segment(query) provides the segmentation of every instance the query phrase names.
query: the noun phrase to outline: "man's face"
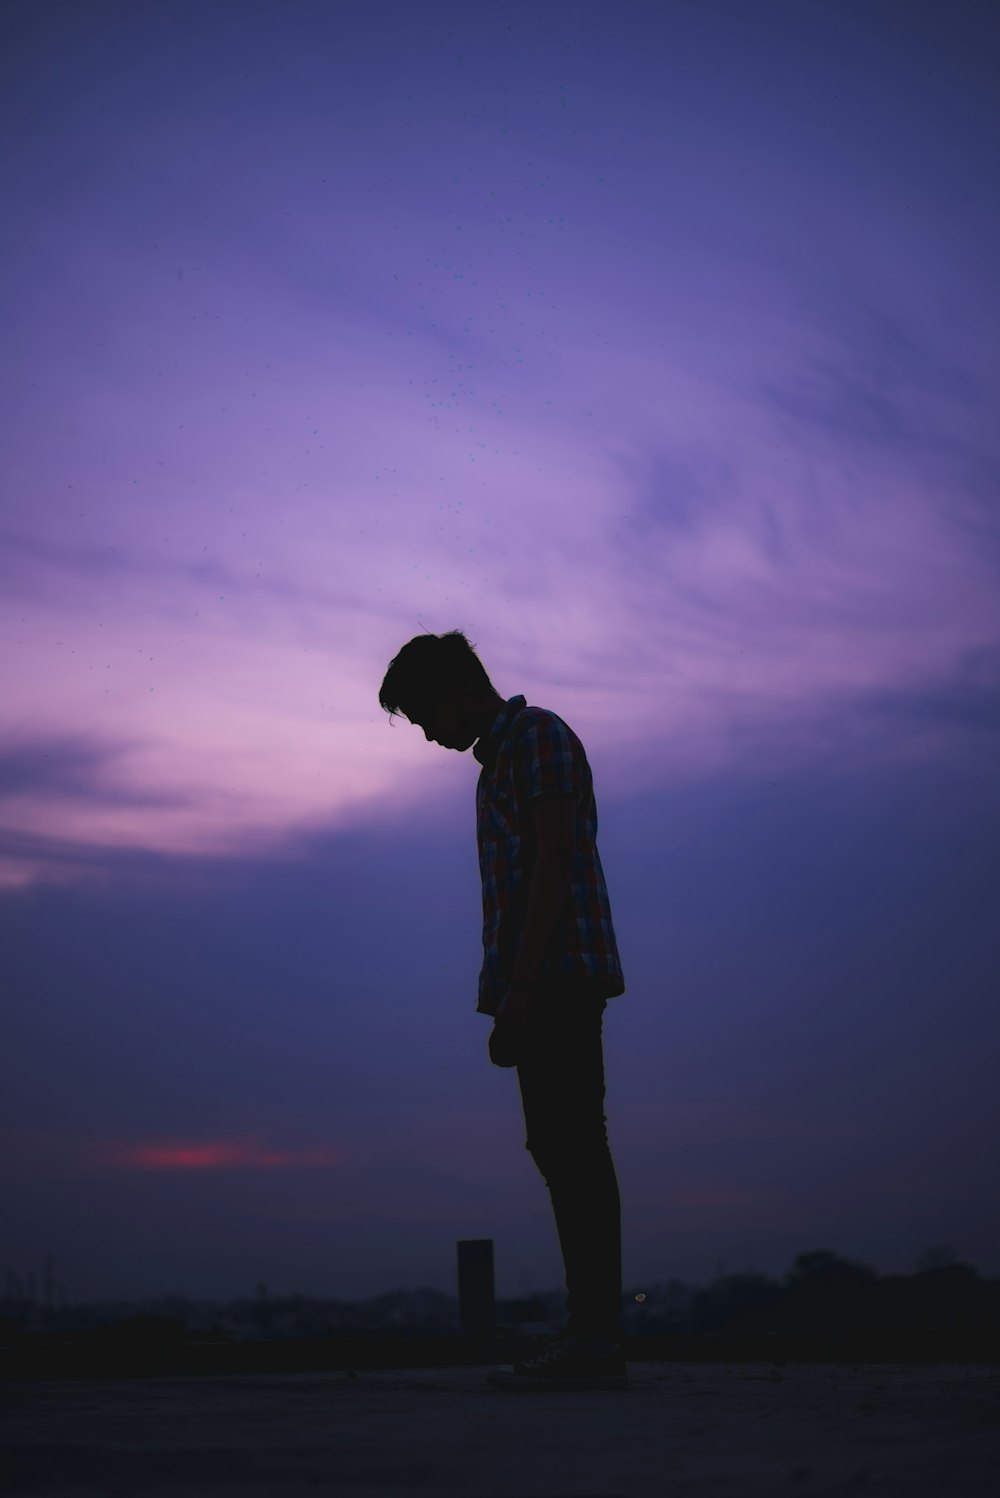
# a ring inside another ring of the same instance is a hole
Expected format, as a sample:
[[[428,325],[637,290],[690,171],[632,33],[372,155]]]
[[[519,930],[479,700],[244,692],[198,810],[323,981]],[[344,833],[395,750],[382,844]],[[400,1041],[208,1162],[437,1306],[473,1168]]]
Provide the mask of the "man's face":
[[[428,741],[438,743],[443,747],[461,752],[467,751],[479,736],[479,729],[470,722],[474,710],[466,692],[458,698],[443,698],[416,711],[410,717],[410,722],[422,729]]]

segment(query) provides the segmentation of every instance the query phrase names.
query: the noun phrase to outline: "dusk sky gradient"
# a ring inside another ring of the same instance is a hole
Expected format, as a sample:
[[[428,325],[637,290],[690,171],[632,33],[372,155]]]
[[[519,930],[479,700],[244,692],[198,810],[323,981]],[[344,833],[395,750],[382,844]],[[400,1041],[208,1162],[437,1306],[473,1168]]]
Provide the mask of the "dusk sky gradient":
[[[525,1145],[516,1076],[488,1062],[489,1019],[474,1012],[482,950],[473,757],[439,749],[376,700],[388,662],[415,633],[464,629],[501,694],[554,710],[580,735],[594,773],[601,853],[627,986],[605,1011],[608,1128],[622,1192],[625,1289],[672,1276],[703,1283],[721,1266],[783,1275],[795,1253],[824,1247],[896,1274],[941,1241],[985,1274],[1000,1274],[998,916],[1000,883],[1000,6],[891,0],[552,0],[9,0],[0,10],[2,325],[0,893],[3,1005],[0,1140],[4,1268],[38,1271],[48,1252],[69,1297],[302,1291],[351,1297],[422,1284],[454,1292],[456,1238],[494,1237],[499,1295],[562,1285],[549,1196]]]

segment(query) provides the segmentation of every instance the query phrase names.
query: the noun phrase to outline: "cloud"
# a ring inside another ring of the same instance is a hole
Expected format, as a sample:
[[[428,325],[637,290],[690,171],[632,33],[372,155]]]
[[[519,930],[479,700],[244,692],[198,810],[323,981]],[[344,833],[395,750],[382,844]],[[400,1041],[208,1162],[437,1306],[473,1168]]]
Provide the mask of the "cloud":
[[[33,736],[19,742],[0,746],[0,800],[18,796],[83,797],[92,803],[108,807],[139,807],[178,808],[189,803],[185,796],[156,789],[129,786],[114,778],[114,763],[137,746],[135,741],[114,746],[100,743],[84,735],[68,733]]]
[[[813,54],[817,22],[784,31],[766,66],[795,83],[776,92],[685,25],[691,52],[675,70],[669,128],[653,76],[591,27],[579,34],[580,91],[562,102],[532,84],[515,110],[489,64],[508,33],[485,40],[477,102],[456,138],[444,99],[472,84],[467,68],[438,88],[439,57],[413,82],[408,20],[373,94],[350,59],[376,43],[353,30],[336,103],[286,27],[231,25],[232,16],[209,28],[219,54],[291,47],[302,81],[290,116],[281,73],[247,91],[252,70],[228,69],[222,113],[215,71],[179,47],[186,108],[153,80],[181,33],[131,32],[133,68],[112,67],[121,39],[52,100],[52,123],[10,185],[24,224],[11,381],[13,504],[0,549],[8,660],[19,727],[0,764],[7,884],[38,882],[50,849],[57,877],[125,847],[210,859],[295,841],[304,830],[393,818],[445,793],[449,765],[384,729],[374,696],[389,657],[418,629],[466,628],[500,688],[555,708],[585,737],[610,795],[746,765],[909,750],[915,728],[935,754],[955,729],[995,722],[991,687],[963,681],[961,659],[997,637],[995,483],[987,338],[987,243],[974,207],[950,211],[954,173],[981,169],[953,118],[925,110],[920,28],[909,39],[893,86],[907,140],[933,138],[937,154],[900,173],[886,113],[881,30],[821,22],[823,64],[789,70],[786,59]],[[113,116],[134,98],[132,144],[123,159]],[[365,135],[364,154],[330,151],[346,124]],[[572,133],[532,130],[569,108]],[[18,102],[38,122],[45,92]],[[47,441],[55,410],[67,435]]]
[[[884,690],[871,694],[864,703],[865,712],[918,726],[928,722],[952,733],[991,736],[1000,733],[1000,647],[990,646],[966,652],[960,660],[954,679],[938,680],[918,689],[898,689]]]

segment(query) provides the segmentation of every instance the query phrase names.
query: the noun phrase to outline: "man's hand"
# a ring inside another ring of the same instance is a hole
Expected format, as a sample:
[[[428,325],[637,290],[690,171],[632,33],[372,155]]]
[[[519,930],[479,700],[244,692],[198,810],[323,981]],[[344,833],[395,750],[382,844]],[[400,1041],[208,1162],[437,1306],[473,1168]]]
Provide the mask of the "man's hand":
[[[499,1005],[489,1043],[489,1052],[492,1063],[500,1067],[509,1068],[517,1065],[523,1041],[532,996],[530,989],[509,987]]]

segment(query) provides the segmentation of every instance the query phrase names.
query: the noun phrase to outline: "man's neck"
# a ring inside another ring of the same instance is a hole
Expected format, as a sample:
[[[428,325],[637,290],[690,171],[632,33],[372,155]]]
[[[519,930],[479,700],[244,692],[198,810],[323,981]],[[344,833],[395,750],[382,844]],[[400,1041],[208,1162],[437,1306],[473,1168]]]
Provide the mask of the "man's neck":
[[[506,704],[506,700],[498,695],[494,698],[488,699],[479,707],[473,720],[473,726],[477,733],[477,738],[483,738],[488,734],[498,715]]]

